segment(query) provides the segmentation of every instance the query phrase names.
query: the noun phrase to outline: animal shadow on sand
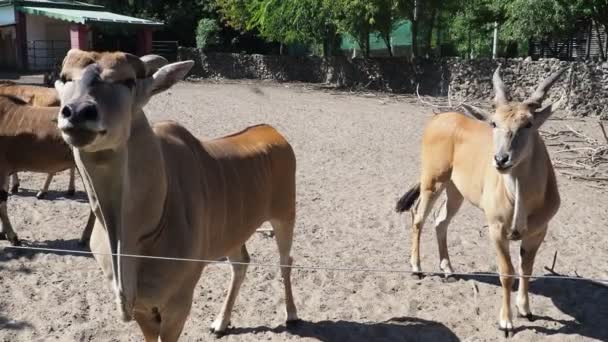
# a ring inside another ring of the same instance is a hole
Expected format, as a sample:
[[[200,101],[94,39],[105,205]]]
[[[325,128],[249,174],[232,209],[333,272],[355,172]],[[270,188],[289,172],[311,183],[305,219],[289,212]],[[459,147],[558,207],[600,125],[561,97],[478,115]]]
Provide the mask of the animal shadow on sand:
[[[88,198],[85,191],[76,191],[73,196],[68,196],[66,191],[59,191],[49,190],[42,199],[51,201],[61,199],[73,200],[82,203],[88,203]],[[36,190],[24,188],[19,188],[19,192],[10,195],[12,196],[27,197],[36,197],[38,191]]]
[[[339,342],[343,341],[356,342],[381,341],[459,341],[458,337],[446,326],[437,322],[408,317],[396,317],[385,322],[373,323],[367,323],[344,321],[323,321],[317,322],[299,321],[290,325],[271,328],[262,326],[245,328],[237,327],[231,329],[226,333],[230,335],[253,334],[268,332],[280,334],[285,332],[295,336],[314,339],[325,342]]]
[[[33,327],[30,323],[21,321],[18,321],[12,320],[2,315],[2,311],[4,311],[4,305],[0,304],[0,331],[12,330],[16,330],[33,329]]]
[[[31,260],[36,256],[42,254],[50,254],[63,256],[67,255],[72,256],[88,258],[92,258],[92,255],[88,253],[89,251],[88,247],[81,247],[79,244],[79,239],[72,239],[68,240],[60,239],[55,240],[37,241],[20,240],[23,247],[43,248],[63,250],[67,251],[39,250],[34,250],[11,248],[9,245],[4,248],[0,247],[0,263],[23,258]],[[0,241],[0,243],[8,244],[8,241]]]
[[[557,328],[549,328],[532,324],[527,326],[524,318],[520,318],[514,333],[530,329],[546,335],[564,334],[569,335],[578,335],[603,341],[608,341],[608,298],[608,286],[584,280],[578,280],[563,278],[541,278],[530,281],[529,293],[550,298],[555,306],[563,313],[573,318],[571,319],[559,320],[546,316],[534,316],[533,321],[548,321],[557,323]],[[497,278],[472,275],[457,278],[465,280],[472,280],[496,286],[501,286]],[[534,314],[533,298],[531,298],[532,304],[532,313]],[[518,281],[514,285],[514,290],[517,289]],[[553,276],[555,274],[546,274]]]

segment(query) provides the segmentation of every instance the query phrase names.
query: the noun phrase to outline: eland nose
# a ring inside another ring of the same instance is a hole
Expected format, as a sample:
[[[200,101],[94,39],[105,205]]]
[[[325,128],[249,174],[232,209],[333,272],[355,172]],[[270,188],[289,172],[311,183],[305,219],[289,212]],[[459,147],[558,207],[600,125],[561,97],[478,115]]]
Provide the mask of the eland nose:
[[[504,166],[508,162],[510,158],[508,154],[502,154],[500,155],[495,155],[494,158],[495,161],[497,166]]]
[[[66,105],[62,108],[60,113],[63,118],[68,120],[71,124],[77,124],[82,123],[88,121],[94,121],[98,119],[98,112],[97,107],[95,104],[88,102],[76,104],[70,104]]]

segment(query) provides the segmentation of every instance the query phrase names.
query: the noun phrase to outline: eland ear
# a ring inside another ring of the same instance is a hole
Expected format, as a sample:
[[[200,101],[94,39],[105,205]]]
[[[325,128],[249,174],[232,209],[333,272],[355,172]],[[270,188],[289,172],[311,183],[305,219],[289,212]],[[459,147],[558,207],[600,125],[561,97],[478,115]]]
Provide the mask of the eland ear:
[[[188,72],[190,71],[194,64],[194,61],[189,61],[179,62],[166,65],[157,70],[152,77],[152,82],[150,92],[151,95],[155,95],[168,89],[178,82],[184,79]]]
[[[475,119],[486,122],[490,121],[492,114],[478,107],[463,103],[461,106],[463,109],[463,113],[468,116]]]
[[[169,63],[167,59],[159,55],[150,54],[140,57],[140,59],[146,67],[146,77],[150,77],[157,71],[164,66],[168,65]]]
[[[564,101],[563,95],[559,100],[553,103],[546,106],[538,111],[534,112],[534,127],[537,129],[544,124],[549,117],[563,105]]]

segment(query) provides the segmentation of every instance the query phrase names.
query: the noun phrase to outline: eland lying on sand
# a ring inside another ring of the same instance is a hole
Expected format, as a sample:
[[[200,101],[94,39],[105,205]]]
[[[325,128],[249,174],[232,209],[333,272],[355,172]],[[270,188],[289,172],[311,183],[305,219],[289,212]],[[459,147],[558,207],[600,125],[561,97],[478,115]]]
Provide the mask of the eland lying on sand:
[[[192,61],[169,64],[152,74],[146,61],[125,53],[99,53],[71,50],[64,60],[60,78],[56,83],[62,106],[57,120],[65,141],[72,145],[77,166],[83,179],[96,220],[91,239],[91,248],[103,271],[112,282],[119,310],[124,320],[136,319],[147,341],[177,341],[191,308],[194,289],[204,268],[205,263],[125,257],[129,254],[165,257],[216,260],[224,256],[233,262],[231,284],[224,306],[211,328],[217,333],[224,332],[230,321],[231,312],[250,259],[244,244],[263,222],[270,221],[275,233],[282,265],[292,265],[290,254],[295,218],[295,178],[296,160],[291,146],[275,129],[266,125],[255,126],[225,138],[204,142],[198,139],[177,123],[164,122],[153,125],[149,123],[142,109],[151,97],[168,89],[183,78],[193,65]],[[297,320],[290,279],[291,268],[281,268],[285,289],[287,321]]]
[[[497,68],[493,78],[496,107],[495,114],[486,113],[474,107],[466,106],[470,118],[460,113],[442,113],[433,117],[425,129],[422,141],[420,182],[406,193],[397,204],[397,212],[409,210],[419,198],[414,214],[412,232],[411,267],[416,272],[420,272],[419,244],[422,227],[438,196],[445,190],[447,198],[435,223],[440,259],[440,268],[449,276],[453,271],[449,259],[446,239],[448,225],[465,199],[483,210],[489,225],[489,232],[497,253],[502,287],[503,299],[499,317],[499,327],[507,334],[513,329],[510,299],[514,270],[509,253],[509,240],[521,240],[520,257],[520,275],[529,276],[532,272],[535,256],[546,234],[549,221],[556,213],[560,205],[560,198],[552,164],[538,129],[559,105],[554,104],[541,108],[542,101],[549,89],[564,70],[559,71],[548,78],[539,86],[529,99],[521,103],[510,102]],[[529,277],[521,277],[517,298],[517,308],[520,315],[532,319],[528,296]]]

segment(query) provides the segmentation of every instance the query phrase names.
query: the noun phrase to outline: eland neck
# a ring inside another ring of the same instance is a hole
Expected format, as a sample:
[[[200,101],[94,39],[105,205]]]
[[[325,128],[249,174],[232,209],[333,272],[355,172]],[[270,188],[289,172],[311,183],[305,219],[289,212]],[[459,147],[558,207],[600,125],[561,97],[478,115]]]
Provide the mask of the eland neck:
[[[86,152],[75,149],[75,157],[77,165],[82,175],[92,208],[98,220],[106,231],[111,253],[116,254],[111,257],[111,273],[119,307],[124,320],[131,320],[137,289],[138,259],[121,256],[123,254],[144,254],[146,251],[140,240],[141,236],[154,232],[159,226],[167,193],[167,180],[160,145],[143,111],[133,117],[128,143],[117,150],[94,152]],[[98,256],[103,259],[109,256]]]

